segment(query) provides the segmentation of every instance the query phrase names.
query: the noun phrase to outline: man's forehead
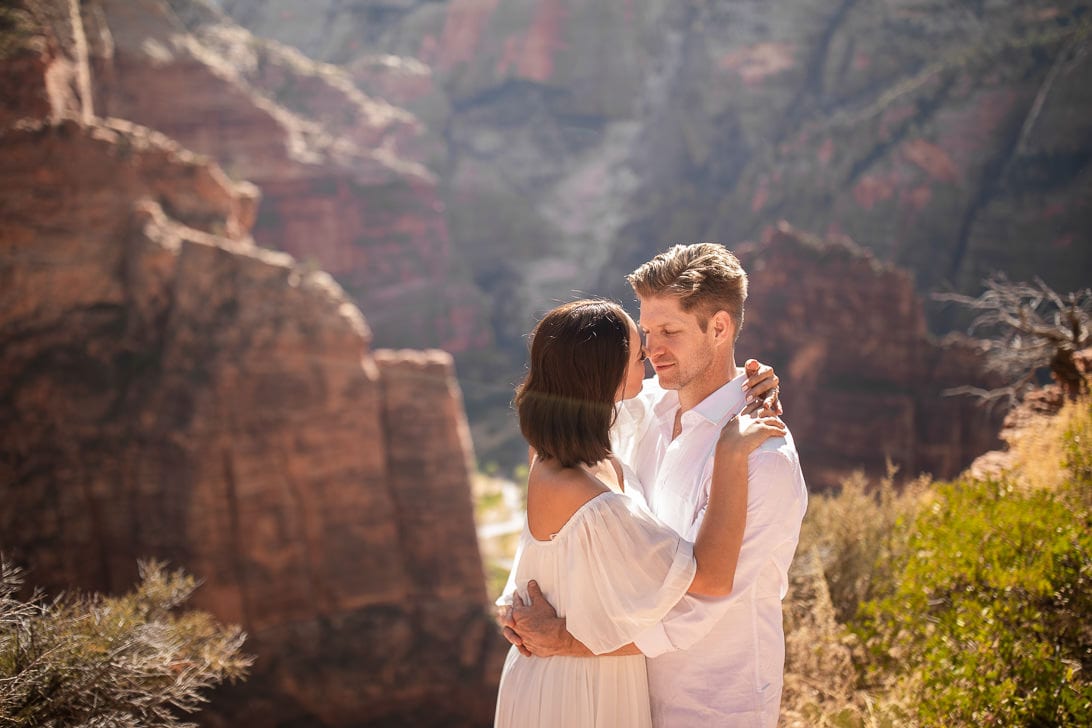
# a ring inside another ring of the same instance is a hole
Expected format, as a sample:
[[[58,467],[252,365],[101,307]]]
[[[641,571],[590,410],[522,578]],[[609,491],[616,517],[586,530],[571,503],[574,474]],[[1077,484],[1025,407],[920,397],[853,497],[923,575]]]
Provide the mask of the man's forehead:
[[[680,303],[675,298],[666,296],[659,296],[647,298],[639,298],[639,324],[642,329],[649,329],[669,323],[687,323],[695,316],[683,310]]]

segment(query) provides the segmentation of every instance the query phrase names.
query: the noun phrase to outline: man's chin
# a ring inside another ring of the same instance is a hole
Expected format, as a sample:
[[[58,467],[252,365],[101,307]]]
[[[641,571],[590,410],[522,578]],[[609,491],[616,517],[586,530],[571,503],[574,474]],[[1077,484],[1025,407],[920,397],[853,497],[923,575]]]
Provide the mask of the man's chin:
[[[660,388],[667,390],[674,390],[679,388],[678,380],[670,374],[664,375],[657,373],[655,378]]]

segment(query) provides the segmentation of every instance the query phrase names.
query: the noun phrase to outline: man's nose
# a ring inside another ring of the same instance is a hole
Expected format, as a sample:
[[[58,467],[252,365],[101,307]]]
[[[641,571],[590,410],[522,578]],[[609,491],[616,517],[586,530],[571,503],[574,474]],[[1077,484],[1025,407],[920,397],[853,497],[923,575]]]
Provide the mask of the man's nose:
[[[663,349],[662,343],[656,335],[647,334],[645,340],[645,349],[649,358],[653,358],[662,353]]]

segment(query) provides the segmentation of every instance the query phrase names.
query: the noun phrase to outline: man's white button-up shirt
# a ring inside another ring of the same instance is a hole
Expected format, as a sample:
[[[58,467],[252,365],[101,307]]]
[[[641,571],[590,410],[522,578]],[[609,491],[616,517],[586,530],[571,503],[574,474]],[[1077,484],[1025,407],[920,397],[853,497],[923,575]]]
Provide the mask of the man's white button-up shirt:
[[[777,725],[784,666],[784,638],[781,603],[788,586],[787,572],[798,542],[800,526],[807,504],[807,493],[795,447],[790,436],[767,440],[749,456],[748,505],[745,533],[731,595],[723,598],[685,597],[664,620],[635,641],[648,659],[648,674],[654,724],[657,728],[739,726],[772,727]],[[689,540],[695,541],[707,507],[712,475],[713,451],[723,425],[745,406],[742,385],[747,377],[740,375],[681,416],[681,433],[672,440],[675,415],[679,407],[678,393],[660,388],[654,379],[646,380],[641,395],[621,404],[612,436],[616,454],[637,474],[637,486],[654,515]]]

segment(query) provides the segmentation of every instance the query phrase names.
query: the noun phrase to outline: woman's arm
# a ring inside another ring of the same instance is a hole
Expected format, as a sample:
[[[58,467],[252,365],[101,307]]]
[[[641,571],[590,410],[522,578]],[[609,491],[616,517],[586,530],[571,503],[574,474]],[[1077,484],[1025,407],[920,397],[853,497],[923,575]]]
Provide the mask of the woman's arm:
[[[731,420],[723,429],[716,446],[709,499],[694,547],[697,569],[688,593],[707,596],[724,596],[731,592],[744,534],[748,501],[748,455],[762,442],[770,437],[783,436],[786,431],[785,425],[775,418],[752,419],[748,415]]]

